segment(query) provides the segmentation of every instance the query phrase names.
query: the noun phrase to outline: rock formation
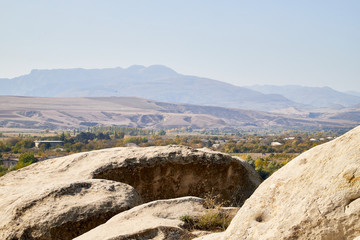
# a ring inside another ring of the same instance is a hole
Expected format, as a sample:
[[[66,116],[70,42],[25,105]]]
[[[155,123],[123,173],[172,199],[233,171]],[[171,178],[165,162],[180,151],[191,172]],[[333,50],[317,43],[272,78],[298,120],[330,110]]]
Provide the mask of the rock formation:
[[[9,195],[5,198],[2,197],[0,238],[2,239],[58,239],[56,240],[70,239],[89,230],[104,222],[112,216],[139,204],[141,200],[137,192],[129,185],[112,181],[102,180],[88,180],[67,183],[37,184],[31,187],[27,184],[28,191],[24,187],[22,196],[9,189]]]
[[[141,203],[159,199],[173,198],[191,195],[201,197],[210,192],[220,195],[222,199],[240,203],[250,196],[261,181],[255,171],[245,162],[227,155],[205,149],[195,150],[191,148],[182,146],[167,146],[165,147],[131,148],[114,148],[76,154],[60,158],[47,160],[7,174],[0,178],[0,239],[71,239],[103,223],[116,214],[133,207]]]
[[[360,235],[360,127],[357,127],[344,135],[332,141],[313,148],[299,156],[262,183],[254,193],[245,203],[222,236],[223,237],[211,235],[198,239],[224,239],[228,240],[247,239],[261,240],[282,239],[319,239],[324,240],[353,239]]]
[[[155,201],[138,206],[117,215],[112,218],[104,224],[99,226],[84,234],[76,238],[76,240],[91,240],[130,239],[191,239],[195,237],[194,235],[183,228],[184,222],[179,219],[183,216],[199,217],[207,211],[202,204],[203,200],[201,198],[189,197],[183,197],[181,198]]]
[[[204,197],[206,193],[219,194],[224,201],[241,202],[248,198],[261,182],[261,180],[255,171],[245,162],[225,154],[214,152],[208,149],[200,149],[194,150],[187,147],[171,146],[169,147],[156,147],[127,149],[124,153],[118,155],[121,157],[115,162],[105,164],[91,173],[93,178],[107,179],[127,183],[135,188],[142,197],[145,202],[161,199],[165,199],[186,196],[193,196]]]

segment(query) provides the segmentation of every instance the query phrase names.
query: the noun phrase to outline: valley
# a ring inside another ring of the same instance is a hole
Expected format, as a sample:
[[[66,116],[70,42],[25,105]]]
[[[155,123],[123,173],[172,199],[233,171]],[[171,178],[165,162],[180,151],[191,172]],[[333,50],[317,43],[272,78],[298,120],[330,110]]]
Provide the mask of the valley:
[[[282,130],[291,129],[314,130],[329,129],[345,129],[353,127],[359,123],[360,108],[343,109],[338,111],[324,112],[312,112],[300,111],[290,114],[249,110],[211,106],[204,106],[163,102],[133,97],[99,97],[65,98],[0,96],[0,132],[32,129],[39,130],[57,130],[84,129],[95,126],[122,126],[155,129],[167,129],[189,127],[196,129],[240,129],[244,130],[259,129],[278,129]]]

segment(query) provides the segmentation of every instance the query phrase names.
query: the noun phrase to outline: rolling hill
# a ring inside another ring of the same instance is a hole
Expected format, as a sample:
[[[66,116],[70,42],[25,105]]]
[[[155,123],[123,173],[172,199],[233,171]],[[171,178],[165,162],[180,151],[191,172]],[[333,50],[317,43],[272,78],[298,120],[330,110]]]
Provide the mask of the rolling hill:
[[[332,115],[328,117],[320,114],[317,118],[302,117],[266,112],[209,106],[170,103],[131,97],[63,98],[24,97],[6,96],[0,96],[0,130],[17,128],[28,129],[62,129],[85,128],[92,126],[104,125],[109,126],[125,126],[158,129],[163,129],[185,127],[190,126],[195,129],[207,128],[212,129],[216,128],[221,129],[226,128],[249,129],[253,128],[262,129],[272,128],[291,129],[303,129],[314,128],[318,129],[327,128],[348,128],[358,125],[358,119],[351,121],[345,118]]]

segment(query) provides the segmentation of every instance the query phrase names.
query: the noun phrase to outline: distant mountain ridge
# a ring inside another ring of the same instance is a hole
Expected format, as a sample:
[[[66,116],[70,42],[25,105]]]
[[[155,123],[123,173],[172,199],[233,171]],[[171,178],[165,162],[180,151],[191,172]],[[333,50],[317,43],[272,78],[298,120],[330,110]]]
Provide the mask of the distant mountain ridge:
[[[350,94],[337,91],[329,87],[307,87],[296,85],[274,86],[276,85],[256,85],[247,87],[250,89],[261,92],[265,94],[279,94],[295,102],[308,105],[311,105],[315,107],[337,109],[337,110],[343,108],[352,106],[360,103],[360,96],[355,95],[356,92],[351,92],[354,94]]]
[[[270,110],[287,108],[292,107],[304,107],[303,105],[294,102],[278,94],[264,94],[256,91],[215,80],[193,76],[182,75],[167,67],[159,65],[155,65],[147,67],[135,65],[128,68],[90,69],[66,69],[44,70],[33,70],[30,74],[10,79],[0,79],[1,88],[0,95],[27,96],[50,97],[106,97],[115,96],[128,97],[133,96],[167,102],[182,103],[202,105],[239,108],[243,109],[264,110]]]
[[[212,106],[267,111],[287,112],[287,109],[295,109],[295,111],[312,111],[321,108],[332,110],[340,110],[360,103],[360,96],[356,96],[356,91],[351,94],[343,93],[327,87],[319,88],[298,86],[294,85],[278,86],[269,85],[242,87],[211,79],[180,74],[170,68],[160,65],[154,65],[147,67],[139,65],[134,65],[127,68],[85,69],[80,68],[72,69],[32,70],[30,74],[10,79],[0,79],[0,95],[44,97],[137,97],[166,102]]]
[[[360,92],[354,91],[346,91],[348,92],[344,92],[351,95],[358,96],[360,97]]]

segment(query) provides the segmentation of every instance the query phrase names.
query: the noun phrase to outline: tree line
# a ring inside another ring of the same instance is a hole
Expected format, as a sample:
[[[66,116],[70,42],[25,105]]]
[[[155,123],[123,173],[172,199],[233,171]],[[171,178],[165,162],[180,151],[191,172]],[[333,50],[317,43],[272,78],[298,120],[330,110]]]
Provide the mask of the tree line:
[[[298,132],[285,133],[280,135],[203,135],[177,135],[172,131],[143,129],[126,127],[89,127],[87,131],[83,131],[73,134],[70,132],[65,132],[44,138],[24,136],[6,138],[0,142],[0,176],[11,170],[17,169],[28,165],[39,160],[43,160],[51,157],[62,156],[78,152],[88,151],[114,147],[122,147],[136,145],[141,147],[154,146],[163,146],[172,144],[189,146],[196,148],[208,147],[214,150],[232,154],[257,153],[270,153],[268,157],[257,159],[250,159],[244,154],[244,158],[265,178],[271,174],[289,161],[293,155],[290,153],[300,153],[334,138],[335,134],[332,132],[320,132],[311,134]],[[1,164],[1,160],[5,160],[12,157],[20,159],[24,158],[27,156],[25,161],[19,161],[18,165],[12,168],[8,168]],[[56,146],[52,146],[46,143],[40,144],[39,148],[35,148],[34,140],[52,140],[63,141],[63,143]],[[281,145],[275,146],[270,146],[273,141],[278,141]],[[282,153],[284,157],[279,157]],[[28,156],[32,156],[30,161]]]

